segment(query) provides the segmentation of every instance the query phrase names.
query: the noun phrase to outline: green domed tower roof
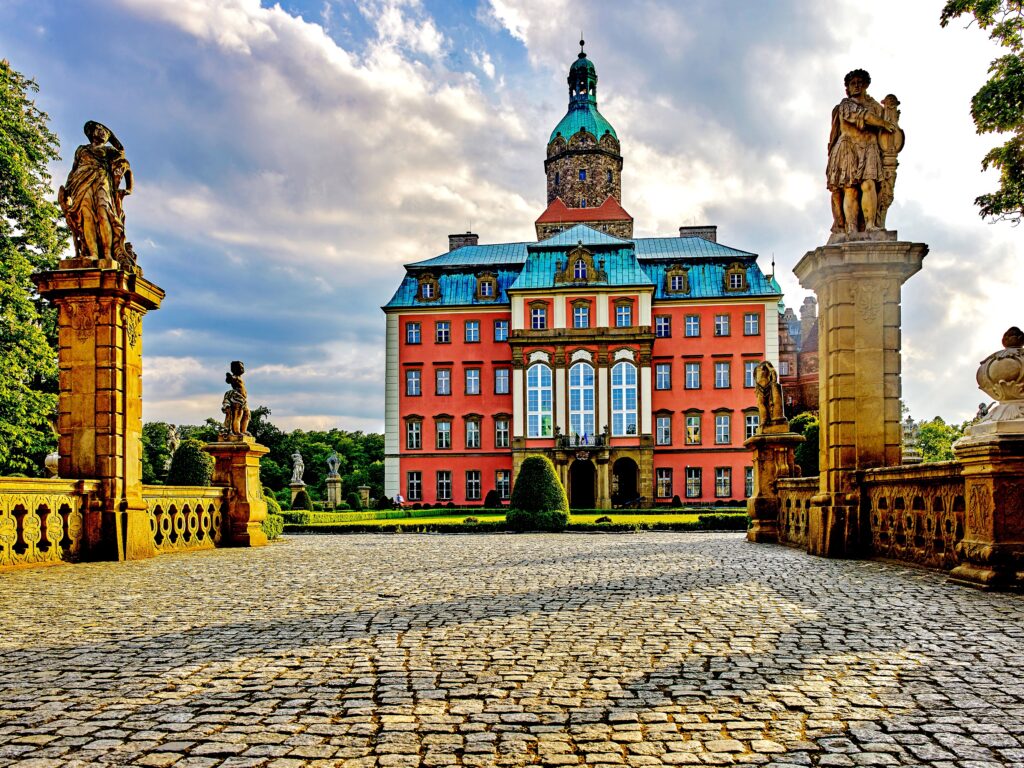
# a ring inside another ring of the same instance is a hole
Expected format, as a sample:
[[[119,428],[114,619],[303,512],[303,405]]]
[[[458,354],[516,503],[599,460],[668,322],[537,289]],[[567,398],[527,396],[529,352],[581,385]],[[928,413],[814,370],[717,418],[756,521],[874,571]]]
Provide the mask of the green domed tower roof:
[[[617,141],[617,134],[612,126],[597,109],[596,86],[598,77],[595,66],[583,50],[584,41],[580,40],[581,50],[576,61],[570,66],[568,80],[570,99],[567,113],[554,128],[549,139],[550,144],[559,134],[567,140],[582,128],[587,130],[599,139],[606,133],[610,133]]]

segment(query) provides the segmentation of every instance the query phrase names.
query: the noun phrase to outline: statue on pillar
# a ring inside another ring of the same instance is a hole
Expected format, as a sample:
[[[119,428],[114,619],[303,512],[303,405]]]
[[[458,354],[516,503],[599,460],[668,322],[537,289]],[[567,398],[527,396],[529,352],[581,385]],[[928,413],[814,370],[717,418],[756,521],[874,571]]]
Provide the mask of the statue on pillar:
[[[168,453],[168,457],[165,462],[164,470],[168,472],[172,460],[181,440],[179,428],[173,424],[168,424],[167,438],[166,443]]]
[[[845,76],[846,97],[833,110],[826,171],[827,187],[830,191],[833,217],[830,243],[853,239],[871,239],[871,233],[885,230],[886,213],[893,199],[898,154],[904,146],[904,134],[898,123],[900,101],[893,95],[888,95],[881,104],[868,95],[867,88],[871,81],[870,75],[864,69],[855,69]]]
[[[222,436],[231,439],[238,439],[249,436],[248,427],[250,422],[251,414],[247,402],[247,392],[242,377],[244,373],[244,364],[240,361],[232,361],[230,365],[230,371],[226,373],[226,381],[232,388],[223,396],[222,411],[225,415]]]
[[[332,452],[326,461],[328,468],[328,478],[334,478],[339,477],[338,469],[340,468],[341,461],[336,452]]]
[[[304,462],[300,453],[297,451],[291,455],[293,466],[292,476],[290,481],[290,485],[305,485],[303,480],[304,468]]]
[[[122,199],[133,192],[133,175],[122,144],[108,127],[95,121],[88,121],[83,128],[90,143],[78,147],[75,153],[73,166],[64,185],[58,190],[58,202],[64,214],[73,239],[77,259],[94,261],[109,260],[117,262],[121,268],[130,271],[136,271],[136,257],[131,245],[125,238],[125,220]]]
[[[771,426],[789,425],[784,413],[784,404],[782,388],[776,371],[771,363],[763,360],[755,369],[755,393],[759,415],[760,429]]]

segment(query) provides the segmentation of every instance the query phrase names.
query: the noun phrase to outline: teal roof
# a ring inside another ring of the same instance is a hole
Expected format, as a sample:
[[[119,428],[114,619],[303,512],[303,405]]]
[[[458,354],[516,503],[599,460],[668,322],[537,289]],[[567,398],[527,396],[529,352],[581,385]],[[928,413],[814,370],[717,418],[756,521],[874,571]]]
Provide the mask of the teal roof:
[[[728,292],[724,290],[725,276],[729,263],[706,262],[687,266],[690,292],[684,295],[665,293],[666,283],[665,272],[671,266],[671,262],[644,262],[642,267],[648,278],[656,286],[654,299],[697,299],[742,296],[766,296],[775,295],[782,292],[776,290],[755,262],[751,261],[747,266],[748,290],[741,292]]]
[[[465,266],[498,266],[506,264],[521,264],[526,260],[528,242],[465,246],[426,260],[413,263],[406,265],[411,268],[419,268]]]
[[[595,260],[607,275],[607,280],[587,283],[589,285],[612,286],[649,286],[653,283],[637,261],[631,243],[623,247],[601,252],[595,254]],[[574,241],[570,246],[560,250],[535,250],[531,248],[526,262],[516,281],[509,287],[513,290],[552,288],[556,286],[554,279],[557,272],[564,269],[569,248],[577,246]]]
[[[610,133],[617,140],[617,135],[613,127],[598,110],[596,104],[589,101],[571,103],[568,111],[555,127],[549,138],[549,144],[560,134],[567,140],[583,128],[599,139],[606,133]]]
[[[473,305],[487,306],[497,304],[509,304],[507,290],[521,273],[518,267],[513,270],[497,270],[497,296],[492,300],[481,300],[476,297],[477,275],[475,271],[467,272],[442,272],[437,275],[441,299],[429,303],[417,301],[417,295],[419,282],[413,274],[407,274],[396,292],[386,307],[466,306]]]
[[[756,254],[736,249],[698,237],[660,237],[658,238],[640,238],[635,240],[637,257],[642,260],[665,259],[719,258],[756,258]]]

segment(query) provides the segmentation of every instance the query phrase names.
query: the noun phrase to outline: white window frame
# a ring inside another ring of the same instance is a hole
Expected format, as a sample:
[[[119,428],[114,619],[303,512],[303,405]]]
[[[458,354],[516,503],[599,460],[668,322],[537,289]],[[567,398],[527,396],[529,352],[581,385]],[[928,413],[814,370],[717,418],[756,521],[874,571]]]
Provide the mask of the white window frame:
[[[481,448],[481,426],[480,421],[474,419],[470,419],[465,421],[465,441],[467,449],[477,449]]]
[[[731,444],[731,414],[715,414],[715,445],[727,445]]]
[[[612,423],[612,436],[632,436],[637,434],[638,392],[637,382],[638,378],[636,366],[629,362],[621,361],[612,368],[611,375]]]
[[[585,329],[590,327],[590,308],[588,304],[580,304],[573,307],[573,328]]]
[[[665,315],[655,316],[655,338],[671,338],[671,316]]]
[[[437,368],[435,371],[435,394],[438,396],[450,396],[452,392],[451,389],[451,370],[446,368]]]
[[[671,416],[664,415],[656,416],[656,445],[671,445],[672,439]]]
[[[547,307],[536,307],[530,309],[531,327],[532,330],[547,330]]]
[[[701,366],[700,362],[684,362],[684,389],[695,390],[701,388]]]
[[[421,324],[418,322],[408,322],[406,325],[406,344],[412,344],[417,345],[421,344]]]
[[[450,321],[436,321],[435,326],[435,343],[450,343],[451,339],[450,330]]]
[[[727,361],[717,361],[714,363],[715,369],[715,381],[714,388],[719,389],[728,389],[731,385],[731,364]]]
[[[511,489],[511,470],[496,470],[495,475],[495,487],[500,499],[505,500],[510,499]]]
[[[752,414],[745,414],[745,438],[753,437],[758,431],[760,424],[760,418],[759,414],[756,413]]]
[[[422,392],[422,372],[418,369],[406,369],[406,396],[421,396]]]
[[[422,423],[419,421],[412,420],[406,422],[406,450],[418,450],[422,448]]]
[[[587,266],[586,261],[581,258],[577,258],[573,265],[573,274],[574,280],[588,280]]]
[[[732,484],[731,467],[715,467],[715,498],[730,498],[732,495]]]
[[[731,336],[730,318],[730,314],[716,314],[714,320],[714,336],[719,337]]]
[[[689,499],[702,498],[702,467],[687,467],[685,471],[685,497]]]
[[[657,498],[672,498],[673,494],[673,472],[671,468],[656,468],[656,475],[655,492]]]
[[[452,501],[452,474],[450,470],[438,470],[435,477],[436,483],[436,495],[437,501]]]
[[[481,474],[480,470],[466,470],[465,475],[465,488],[467,501],[476,501],[482,499],[482,487]]]
[[[553,436],[553,394],[552,389],[553,379],[551,367],[543,363],[537,363],[528,367],[526,376],[527,402],[527,438],[547,438]]]
[[[633,308],[631,304],[622,303],[616,306],[615,309],[615,315],[616,327],[632,327],[632,312]]]
[[[684,337],[691,338],[696,338],[701,336],[701,319],[699,314],[689,314],[685,316],[684,325]]]
[[[755,380],[755,375],[758,362],[754,361],[744,361],[744,388],[754,388],[756,383]]]
[[[410,501],[418,501],[422,500],[422,471],[408,471],[406,474],[406,498]]]
[[[495,379],[494,394],[509,394],[510,390],[510,369],[498,367],[494,369],[495,375]]]
[[[508,340],[509,328],[509,320],[494,320],[494,338],[495,342],[504,342]]]
[[[452,421],[445,419],[435,421],[435,447],[439,450],[447,450],[452,448]]]
[[[511,443],[510,436],[510,421],[506,418],[495,419],[495,448],[509,448]]]
[[[671,390],[672,386],[671,381],[671,363],[655,363],[655,390]]]
[[[594,437],[596,430],[596,419],[595,372],[593,366],[585,362],[577,362],[569,369],[569,433],[581,438],[585,435],[589,439]]]
[[[685,427],[686,431],[685,442],[686,445],[700,445],[702,441],[702,415],[690,413],[685,415]]]
[[[479,320],[467,320],[465,324],[464,333],[464,339],[466,343],[478,343],[480,340],[480,324]]]
[[[467,368],[464,370],[465,380],[465,393],[468,395],[477,395],[481,394],[481,370],[478,368]]]
[[[744,335],[749,336],[755,336],[760,335],[760,314],[755,312],[756,313],[744,313]]]

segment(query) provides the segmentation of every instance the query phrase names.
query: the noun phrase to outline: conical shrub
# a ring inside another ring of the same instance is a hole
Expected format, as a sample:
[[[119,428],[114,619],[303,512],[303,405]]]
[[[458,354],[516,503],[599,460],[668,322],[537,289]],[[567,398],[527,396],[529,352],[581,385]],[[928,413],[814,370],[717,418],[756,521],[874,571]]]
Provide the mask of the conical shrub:
[[[181,442],[172,457],[167,477],[167,484],[174,486],[209,486],[211,481],[214,467],[214,462],[211,456],[203,450],[204,444],[199,440],[192,437]]]
[[[565,490],[558,478],[554,466],[550,460],[541,456],[530,456],[523,461],[513,489],[506,518],[507,526],[512,530],[563,531],[568,523],[569,506]]]

